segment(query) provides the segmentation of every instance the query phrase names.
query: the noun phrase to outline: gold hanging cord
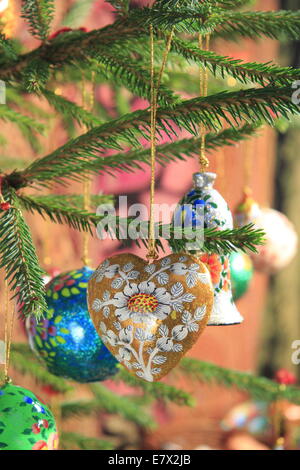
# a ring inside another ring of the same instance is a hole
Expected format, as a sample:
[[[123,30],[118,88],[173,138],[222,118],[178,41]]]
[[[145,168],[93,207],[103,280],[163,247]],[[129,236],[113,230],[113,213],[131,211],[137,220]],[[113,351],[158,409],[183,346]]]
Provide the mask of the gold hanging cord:
[[[205,127],[202,121],[199,126],[200,145],[199,162],[201,172],[205,172],[209,166],[209,161],[206,155],[206,142]],[[200,69],[200,97],[206,97],[208,92],[208,69],[206,65],[203,65]],[[203,36],[199,33],[198,40],[199,49],[209,51],[210,45],[210,34],[205,35],[205,49],[203,49]]]
[[[85,78],[83,74],[82,81],[82,105],[84,109],[87,109],[92,112],[94,108],[95,100],[95,71],[91,71],[91,78],[92,88],[91,92],[87,94],[87,90]],[[84,201],[83,207],[86,212],[90,212],[91,208],[91,195],[92,181],[90,177],[86,177],[83,185]],[[88,266],[90,264],[89,253],[89,232],[85,231],[83,234],[83,244],[82,253],[83,251],[82,260],[84,266]],[[89,131],[88,130],[87,126],[85,126],[85,132]]]
[[[174,29],[172,29],[166,43],[166,47],[163,55],[162,64],[158,76],[157,81],[155,84],[154,61],[154,35],[153,26],[150,25],[150,83],[151,87],[150,110],[150,145],[151,167],[150,199],[150,209],[149,228],[148,251],[146,258],[149,260],[154,260],[158,258],[158,255],[156,250],[154,206],[155,202],[155,173],[156,151],[156,133],[157,111],[158,93],[162,78],[166,65],[174,32]]]
[[[8,374],[9,370],[10,357],[12,338],[13,329],[15,316],[15,304],[13,308],[10,303],[9,296],[9,292],[8,283],[9,282],[5,281],[5,289],[4,296],[5,294],[4,311],[4,318],[5,326],[4,339],[5,345],[4,380],[4,384],[10,383],[11,379],[10,379]]]

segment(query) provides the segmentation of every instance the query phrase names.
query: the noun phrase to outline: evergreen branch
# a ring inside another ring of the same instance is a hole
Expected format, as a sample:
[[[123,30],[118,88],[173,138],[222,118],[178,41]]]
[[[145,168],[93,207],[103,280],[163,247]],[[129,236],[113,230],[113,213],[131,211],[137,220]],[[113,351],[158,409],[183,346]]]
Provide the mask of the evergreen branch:
[[[1,54],[0,63],[2,63],[2,59],[7,60],[15,60],[17,57],[17,53],[14,46],[13,42],[9,39],[2,33],[0,33],[0,52]]]
[[[155,4],[152,8],[135,9],[131,14],[129,18],[131,22],[135,23],[141,27],[149,26],[151,24],[158,30],[169,30],[173,28],[177,31],[191,34],[192,33],[199,32],[203,34],[212,33],[218,22],[213,18],[217,17],[218,8],[214,6],[214,13],[212,14],[212,6],[208,4],[196,3],[193,7],[169,8],[157,8]]]
[[[123,85],[136,95],[146,98],[150,101],[151,88],[151,84],[150,86],[151,79],[149,71],[143,68],[137,63],[132,61],[132,58],[120,54],[116,54],[115,51],[110,48],[102,48],[101,52],[95,57],[103,66],[103,72],[107,78],[113,78],[115,82]],[[161,84],[158,93],[158,103],[161,105],[169,106],[174,104],[180,100],[172,91],[168,89],[165,85]]]
[[[40,93],[41,89],[47,82],[50,76],[50,71],[48,63],[46,61],[34,59],[24,70],[23,79],[23,85],[25,89],[28,93]]]
[[[45,42],[48,38],[50,29],[50,25],[52,21],[54,13],[54,0],[22,0],[22,17],[27,20],[31,34],[35,37]]]
[[[186,6],[191,8],[199,6],[199,4],[203,4],[213,6],[213,7],[217,6],[225,8],[238,8],[249,5],[249,4],[253,4],[255,0],[156,0],[155,5],[156,8],[165,8],[174,9],[180,7]]]
[[[125,419],[135,423],[140,426],[147,428],[154,428],[154,422],[151,416],[140,407],[138,407],[134,400],[127,397],[120,396],[114,393],[108,389],[104,386],[99,384],[91,384],[91,389],[94,394],[95,399],[100,407],[107,412],[111,414],[117,414],[121,415]]]
[[[244,120],[254,123],[261,120],[265,120],[271,125],[279,115],[287,117],[292,113],[299,114],[299,108],[291,99],[292,89],[288,87],[266,87],[262,89],[250,89],[232,92],[223,92],[203,98],[196,98],[182,102],[170,108],[159,108],[157,112],[157,130],[166,132],[169,136],[176,135],[176,124],[180,129],[184,128],[193,134],[198,134],[199,121],[208,129],[217,130],[224,126],[223,119],[231,126],[238,126],[240,122]],[[139,145],[138,137],[143,136],[149,138],[150,118],[150,110],[146,109],[127,114],[120,118],[106,123],[70,141],[49,155],[35,161],[26,169],[18,174],[19,180],[22,180],[22,185],[27,185],[33,182],[51,182],[51,180],[66,177],[76,179],[81,168],[88,162],[91,166],[104,158],[98,154],[108,147],[121,150],[120,141],[135,146]]]
[[[83,165],[85,171],[101,173],[107,173],[114,175],[119,171],[132,172],[137,169],[142,169],[141,163],[145,163],[150,165],[150,161],[149,148],[133,150],[123,153],[118,153],[112,156],[106,157],[100,161],[91,164]],[[169,143],[158,145],[156,149],[156,160],[158,164],[165,166],[170,163],[179,160],[186,160],[186,158],[193,158],[199,154],[201,138],[191,138],[189,139],[182,139]],[[244,140],[254,136],[260,125],[249,125],[247,124],[240,128],[230,128],[218,133],[210,133],[206,134],[206,148],[207,152],[211,152],[223,146],[232,146]]]
[[[58,36],[54,39],[28,53],[19,55],[16,60],[9,60],[2,65],[0,72],[0,79],[7,80],[20,79],[25,68],[35,59],[44,60],[53,67],[61,68],[68,64],[89,63],[90,58],[100,53],[102,47],[106,48],[114,46],[115,50],[124,50],[124,45],[133,38],[137,38],[141,39],[142,35],[148,36],[147,30],[143,31],[136,25],[126,20],[120,20],[106,27],[88,32],[76,31],[70,31]]]
[[[267,36],[274,39],[280,38],[283,34],[293,39],[298,39],[300,35],[300,15],[299,11],[288,11],[284,10],[276,11],[267,11],[233,12],[205,3],[198,3],[191,7],[183,7],[174,9],[168,8],[146,8],[135,10],[130,16],[130,20],[142,27],[151,24],[159,30],[169,30],[174,27],[178,32],[193,33],[200,33],[205,34],[215,32],[217,36],[227,35],[238,36],[254,38]]]
[[[12,344],[11,355],[11,362],[14,369],[24,375],[27,374],[34,378],[39,384],[47,385],[52,387],[56,391],[64,394],[74,389],[63,379],[53,375],[49,372],[47,370],[42,363],[39,363],[27,345],[19,344]]]
[[[66,119],[72,119],[80,125],[84,125],[90,128],[101,125],[100,120],[90,112],[79,106],[75,103],[52,91],[44,88],[40,90],[42,94],[53,108]]]
[[[72,207],[70,208],[84,209],[84,196],[80,194],[59,194],[61,195],[53,194],[47,194],[49,195],[29,196],[34,199],[32,200],[38,204],[49,206],[53,206],[59,208],[64,208],[67,206]],[[90,199],[91,207],[95,209],[102,204],[110,204],[114,202],[114,196],[110,195],[102,194],[95,195],[91,194]],[[30,203],[29,199],[28,201],[29,205]]]
[[[18,200],[21,206],[26,210],[32,213],[38,212],[44,219],[46,215],[52,222],[60,224],[66,224],[72,228],[81,231],[90,232],[92,235],[92,227],[97,225],[97,224],[101,219],[94,214],[88,212],[83,209],[79,209],[71,205],[63,204],[63,201],[55,197],[41,198],[32,196],[18,195]]]
[[[204,383],[214,383],[228,387],[235,387],[250,394],[255,399],[271,402],[279,400],[287,400],[298,405],[300,404],[300,389],[295,387],[283,387],[279,384],[273,381],[262,377],[258,377],[248,373],[240,372],[229,369],[223,368],[213,364],[196,360],[191,358],[183,358],[180,364],[178,370],[192,378]]]
[[[182,56],[186,59],[207,66],[214,75],[220,74],[223,79],[226,73],[230,75],[241,82],[246,84],[250,82],[258,83],[263,86],[270,84],[285,86],[300,78],[300,70],[289,67],[281,67],[271,63],[258,63],[254,62],[250,63],[245,62],[225,56],[221,56],[209,51],[199,50],[199,48],[189,42],[174,38],[172,42],[171,49]]]
[[[154,425],[152,418],[139,407],[137,407],[133,400],[126,397],[119,396],[102,386],[91,385],[92,388],[96,396],[91,400],[81,400],[62,403],[61,408],[62,418],[66,419],[75,416],[81,416],[90,415],[99,412],[107,412],[111,414],[118,414],[129,421],[133,422],[143,427],[153,427]]]
[[[0,119],[5,120],[3,121],[11,122],[17,125],[24,136],[27,137],[31,135],[33,128],[37,132],[41,134],[44,130],[44,126],[40,123],[28,116],[22,114],[14,110],[8,106],[3,104],[4,105],[0,105]]]
[[[240,228],[223,230],[219,231],[215,228],[209,228],[203,229],[203,246],[201,245],[194,251],[201,251],[209,253],[228,254],[240,250],[245,252],[249,251],[253,252],[257,252],[256,246],[265,244],[265,234],[262,230],[258,229],[257,230],[253,224],[249,224]],[[172,231],[172,237],[168,240],[173,252],[184,252],[186,244],[191,242],[191,235],[196,234],[200,237],[201,229],[179,228],[175,227]],[[175,237],[178,233],[180,236],[183,232],[183,237],[179,238]]]
[[[113,380],[118,381],[122,381],[130,386],[140,388],[142,389],[145,395],[155,399],[169,401],[178,405],[183,406],[187,406],[191,407],[195,405],[195,401],[191,395],[183,390],[177,388],[160,382],[153,383],[141,381],[134,376],[128,372],[122,367],[120,371],[115,377],[114,375]]]
[[[218,17],[218,26],[214,34],[219,37],[226,37],[226,39],[235,39],[239,37],[244,37],[256,39],[260,37],[268,37],[274,39],[280,39],[283,35],[292,39],[299,39],[300,33],[300,12],[299,11],[278,10],[280,11],[272,11],[224,12]]]
[[[60,448],[67,450],[74,450],[79,448],[81,450],[114,450],[114,444],[106,440],[100,439],[93,437],[88,437],[81,434],[70,432],[62,432],[60,435]]]
[[[1,219],[0,232],[0,268],[4,268],[6,273],[5,279],[7,279],[11,290],[14,292],[13,298],[17,298],[24,316],[34,315],[38,319],[47,308],[42,277],[44,272],[40,267],[29,229],[19,208],[19,201],[12,190],[3,192],[4,198],[13,206],[9,210],[3,211]]]

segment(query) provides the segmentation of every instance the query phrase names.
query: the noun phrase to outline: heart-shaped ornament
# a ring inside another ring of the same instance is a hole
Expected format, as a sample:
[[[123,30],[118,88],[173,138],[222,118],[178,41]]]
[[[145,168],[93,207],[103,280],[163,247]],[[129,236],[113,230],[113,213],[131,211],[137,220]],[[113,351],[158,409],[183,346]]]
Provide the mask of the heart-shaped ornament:
[[[172,369],[197,340],[205,327],[211,314],[214,295],[209,272],[204,264],[187,254],[172,254],[151,264],[135,255],[129,254],[120,254],[105,260],[96,270],[88,282],[88,302],[90,315],[102,340],[111,352],[131,373],[149,382],[158,381]]]

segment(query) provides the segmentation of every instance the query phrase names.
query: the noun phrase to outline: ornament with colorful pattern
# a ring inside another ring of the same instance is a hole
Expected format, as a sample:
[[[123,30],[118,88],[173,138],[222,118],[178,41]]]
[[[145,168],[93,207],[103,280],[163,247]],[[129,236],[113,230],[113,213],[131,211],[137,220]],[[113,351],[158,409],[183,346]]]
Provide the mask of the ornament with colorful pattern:
[[[0,387],[0,450],[56,450],[58,447],[58,436],[54,418],[48,407],[41,402],[32,392],[21,387],[9,384]]]
[[[261,439],[265,442],[269,442],[272,434],[272,428],[269,416],[268,403],[255,401],[247,401],[233,407],[226,415],[221,422],[221,428],[227,432],[237,431],[237,430],[249,433],[259,439]]]
[[[230,265],[230,271],[232,288],[233,296],[234,300],[237,300],[243,296],[247,291],[250,285],[251,281],[253,277],[253,264],[250,257],[246,253],[240,252],[236,252],[231,254],[229,259]]]
[[[46,365],[49,371],[55,375],[62,376],[83,383],[105,380],[117,372],[117,362],[100,339],[90,318],[87,308],[86,294],[88,281],[93,272],[89,267],[84,268],[64,273],[52,279],[46,287],[46,297],[48,308],[45,317],[37,323],[36,319],[32,317],[28,319],[26,325],[30,344],[33,349]]]
[[[219,192],[212,187],[216,178],[216,174],[207,172],[205,173],[195,173],[193,177],[194,181],[194,188],[184,196],[174,214],[173,221],[175,226],[183,227],[216,228],[222,230],[233,229],[233,219],[228,205]],[[207,326],[240,324],[243,320],[234,303],[231,290],[229,262],[228,257],[215,254],[197,254],[200,261],[205,263],[210,271],[215,293],[214,304],[212,314]],[[176,241],[169,240],[170,245],[173,251],[176,252]],[[204,210],[204,220],[199,216],[200,212],[199,208]]]
[[[244,197],[243,203],[239,205],[236,211],[234,220],[236,228],[251,223],[253,223],[257,229],[262,229],[265,233],[265,244],[258,248],[258,253],[250,253],[255,270],[270,274],[274,274],[287,266],[296,255],[298,246],[298,235],[293,225],[284,214],[270,208],[263,208],[259,206],[248,191]]]
[[[151,382],[160,380],[177,364],[182,357],[194,344],[205,327],[212,310],[213,292],[209,273],[204,264],[187,254],[172,254],[150,264],[137,256],[126,253],[107,259],[98,267],[88,284],[88,301],[90,314],[100,336],[111,352],[131,373],[144,380]]]

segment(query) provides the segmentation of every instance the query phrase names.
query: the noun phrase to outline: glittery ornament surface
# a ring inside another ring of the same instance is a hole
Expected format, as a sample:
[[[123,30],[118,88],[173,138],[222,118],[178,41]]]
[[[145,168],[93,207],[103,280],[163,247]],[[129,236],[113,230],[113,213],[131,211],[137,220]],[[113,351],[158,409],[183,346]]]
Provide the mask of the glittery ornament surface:
[[[173,221],[176,226],[213,228],[222,230],[233,229],[233,221],[231,213],[227,203],[218,191],[213,188],[216,177],[214,173],[204,172],[206,173],[195,173],[193,177],[194,181],[194,188],[184,196],[174,214]],[[228,256],[224,256],[212,253],[210,254],[201,254],[200,252],[195,255],[202,262],[204,262],[209,270],[214,288],[214,303],[212,313],[208,323],[208,326],[240,324],[243,320],[234,303],[231,288],[229,261]],[[198,209],[201,205],[204,209],[204,221],[197,217]],[[170,245],[176,253],[176,240],[171,240]]]
[[[58,446],[58,436],[54,419],[52,414],[45,404],[44,404],[31,392],[21,387],[10,384],[7,384],[0,388],[0,450],[56,450]]]
[[[117,372],[116,366],[117,362],[102,342],[97,333],[88,313],[86,296],[88,280],[93,272],[90,268],[84,268],[65,273],[53,278],[46,287],[46,297],[48,308],[44,319],[38,322],[32,317],[27,322],[27,330],[31,346],[45,363],[49,371],[56,375],[66,377],[82,383],[105,380]]]
[[[213,302],[213,291],[209,274],[205,265],[189,255],[176,254],[170,255],[151,264],[132,254],[121,254],[106,260],[99,266],[89,281],[88,292],[89,311],[100,336],[115,357],[133,374],[150,382],[159,380],[171,370],[198,339],[210,316]]]
[[[247,291],[253,276],[253,264],[250,257],[246,253],[238,252],[230,254],[230,268],[232,288],[233,296],[234,300],[241,298]]]

